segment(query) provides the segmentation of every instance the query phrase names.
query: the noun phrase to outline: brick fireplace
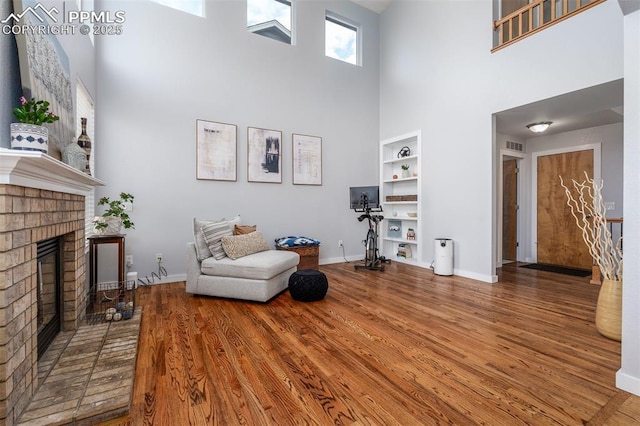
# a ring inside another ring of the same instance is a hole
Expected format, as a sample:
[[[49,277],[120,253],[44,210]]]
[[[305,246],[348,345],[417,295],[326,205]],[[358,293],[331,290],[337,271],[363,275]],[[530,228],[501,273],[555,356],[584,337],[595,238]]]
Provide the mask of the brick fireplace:
[[[30,401],[37,388],[37,353],[37,243],[56,237],[62,237],[62,277],[61,330],[76,330],[84,317],[87,298],[85,256],[85,195],[94,186],[103,185],[100,181],[76,170],[42,153],[0,149],[0,424],[12,425]]]

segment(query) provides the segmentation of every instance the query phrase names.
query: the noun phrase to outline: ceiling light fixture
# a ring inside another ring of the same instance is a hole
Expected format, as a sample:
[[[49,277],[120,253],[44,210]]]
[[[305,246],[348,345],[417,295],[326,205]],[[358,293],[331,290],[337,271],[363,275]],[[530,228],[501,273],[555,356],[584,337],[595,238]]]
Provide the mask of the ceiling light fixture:
[[[552,122],[548,121],[544,121],[546,122],[541,122],[529,124],[526,127],[531,131],[535,133],[539,133],[543,132],[548,129]]]

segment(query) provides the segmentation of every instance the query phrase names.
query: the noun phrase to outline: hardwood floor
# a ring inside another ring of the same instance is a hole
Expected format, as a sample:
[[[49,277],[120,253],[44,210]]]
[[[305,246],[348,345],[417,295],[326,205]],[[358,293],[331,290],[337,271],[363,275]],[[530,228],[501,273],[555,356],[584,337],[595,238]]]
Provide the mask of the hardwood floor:
[[[620,344],[599,335],[594,326],[594,309],[598,288],[584,279],[508,266],[500,272],[500,282],[493,285],[455,277],[439,277],[426,270],[393,262],[384,272],[354,270],[353,263],[321,266],[331,285],[325,300],[311,303],[295,302],[286,292],[266,304],[186,295],[183,283],[144,287],[137,292],[143,313],[131,415],[107,424],[204,425],[374,424],[379,425],[481,424],[500,425],[526,424],[539,425],[626,425],[640,422],[638,398],[614,388],[615,373],[620,367]]]

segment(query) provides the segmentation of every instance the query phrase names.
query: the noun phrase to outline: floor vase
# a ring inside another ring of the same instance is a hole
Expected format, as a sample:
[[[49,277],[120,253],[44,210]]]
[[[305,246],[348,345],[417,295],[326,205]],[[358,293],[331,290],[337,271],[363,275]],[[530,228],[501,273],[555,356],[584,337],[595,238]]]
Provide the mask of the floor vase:
[[[44,126],[25,123],[10,123],[11,149],[21,150],[38,151],[48,153],[48,129]]]
[[[621,321],[622,299],[622,280],[612,280],[604,279],[599,292],[596,310],[596,328],[600,334],[613,340],[621,341]]]

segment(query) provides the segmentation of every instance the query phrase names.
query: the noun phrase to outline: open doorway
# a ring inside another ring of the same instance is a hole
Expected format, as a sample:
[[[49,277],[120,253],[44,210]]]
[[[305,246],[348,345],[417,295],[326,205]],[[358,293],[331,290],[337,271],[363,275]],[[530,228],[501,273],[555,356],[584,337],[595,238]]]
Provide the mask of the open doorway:
[[[561,151],[574,151],[586,145],[598,144],[602,146],[602,159],[594,158],[596,168],[602,165],[602,177],[605,181],[606,201],[613,207],[608,216],[622,217],[623,112],[621,108],[623,95],[623,80],[616,80],[522,105],[494,113],[495,125],[494,141],[497,155],[495,159],[495,188],[494,243],[495,263],[497,268],[513,257],[512,249],[514,242],[509,230],[516,230],[516,257],[517,262],[538,263],[538,238],[545,238],[544,232],[538,236],[537,221],[537,155],[557,154]],[[505,187],[503,176],[504,160],[515,159],[518,165],[515,224],[509,224],[508,214],[515,214],[502,210]],[[527,126],[532,123],[551,121],[551,126],[543,133],[533,133]]]
[[[518,240],[517,236],[518,222],[518,211],[519,207],[518,198],[518,160],[510,157],[503,158],[503,202],[502,215],[503,219],[502,224],[502,264],[517,261],[517,254]]]
[[[521,197],[525,194],[523,190],[521,177],[522,163],[525,159],[525,155],[517,152],[510,152],[503,150],[500,155],[501,165],[499,176],[499,182],[500,186],[499,190],[498,209],[499,213],[498,220],[498,266],[504,264],[518,261],[521,256],[520,249],[520,243],[523,233],[522,231],[525,221],[520,218],[522,201]]]

